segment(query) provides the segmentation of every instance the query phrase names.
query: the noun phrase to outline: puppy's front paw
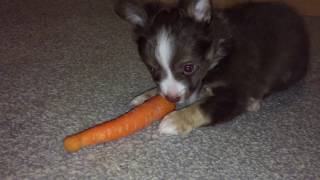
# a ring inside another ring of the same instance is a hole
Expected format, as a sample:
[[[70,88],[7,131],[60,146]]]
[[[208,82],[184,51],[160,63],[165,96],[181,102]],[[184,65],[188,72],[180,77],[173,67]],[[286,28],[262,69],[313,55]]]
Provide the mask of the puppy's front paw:
[[[135,107],[133,106],[137,106],[143,103],[148,99],[150,98],[150,97],[144,94],[143,94],[141,95],[140,95],[134,98],[130,101],[129,105]]]
[[[208,116],[205,112],[201,110],[200,105],[196,103],[192,105],[177,111],[175,111],[166,116],[162,121],[159,128],[160,133],[164,134],[175,135],[185,135],[187,134],[193,129],[209,123],[210,121],[210,116]]]
[[[188,123],[183,114],[184,113],[180,111],[176,111],[171,113],[164,118],[160,124],[159,128],[159,132],[162,134],[173,135],[184,135],[189,133],[192,129],[192,125]]]
[[[151,97],[156,95],[157,93],[158,95],[158,92],[156,88],[152,89],[151,89],[138,96],[134,98],[130,101],[129,105],[134,107],[135,106],[139,105],[143,103],[147,100],[151,98]]]

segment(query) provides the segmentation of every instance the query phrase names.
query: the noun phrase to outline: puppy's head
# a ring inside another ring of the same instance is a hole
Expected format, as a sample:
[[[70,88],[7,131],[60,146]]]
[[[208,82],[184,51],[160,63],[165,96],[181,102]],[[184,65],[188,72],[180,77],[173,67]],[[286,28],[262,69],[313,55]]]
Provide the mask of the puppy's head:
[[[174,6],[168,6],[154,3],[142,5],[137,2],[125,0],[119,2],[116,7],[116,11],[119,16],[131,23],[134,27],[134,32],[140,56],[148,68],[155,82],[158,86],[162,95],[172,102],[183,103],[187,101],[193,101],[202,85],[202,81],[209,69],[217,63],[214,59],[212,49],[213,49],[211,21],[211,9],[210,0],[202,0],[182,1]]]

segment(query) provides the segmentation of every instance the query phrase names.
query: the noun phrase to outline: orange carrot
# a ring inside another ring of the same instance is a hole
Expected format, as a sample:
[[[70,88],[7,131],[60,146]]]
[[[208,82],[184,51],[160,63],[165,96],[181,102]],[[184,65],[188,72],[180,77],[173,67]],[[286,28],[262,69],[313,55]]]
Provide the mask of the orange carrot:
[[[153,122],[161,119],[166,115],[171,112],[175,109],[175,104],[168,101],[164,98],[160,96],[155,96],[150,99],[142,104],[134,108],[127,113],[113,120],[102,123],[78,133],[67,137],[64,140],[64,147],[66,151],[71,152],[75,152],[88,145],[93,145],[125,137],[139,130],[144,128]]]

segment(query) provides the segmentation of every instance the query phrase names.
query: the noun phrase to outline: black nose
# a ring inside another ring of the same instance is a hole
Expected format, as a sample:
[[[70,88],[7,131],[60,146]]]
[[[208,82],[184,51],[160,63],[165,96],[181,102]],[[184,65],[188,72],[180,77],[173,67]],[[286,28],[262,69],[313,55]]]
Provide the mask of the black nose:
[[[176,96],[165,96],[165,98],[171,102],[175,103],[179,101],[180,99],[180,97]]]

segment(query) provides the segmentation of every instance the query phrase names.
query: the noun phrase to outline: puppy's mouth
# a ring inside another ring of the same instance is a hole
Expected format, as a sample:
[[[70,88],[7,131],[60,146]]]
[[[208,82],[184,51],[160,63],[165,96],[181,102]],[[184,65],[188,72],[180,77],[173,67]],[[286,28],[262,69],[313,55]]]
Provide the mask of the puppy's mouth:
[[[162,92],[159,93],[169,101],[173,103],[175,103],[179,106],[185,106],[191,104],[196,99],[197,95],[197,93],[195,92],[189,92],[189,91],[176,95],[172,95],[166,94]]]
[[[181,96],[176,96],[164,95],[164,97],[168,100],[173,103],[179,103],[181,100]]]
[[[177,104],[177,106],[183,107],[189,105],[193,103],[199,99],[199,93],[201,88],[201,84],[199,83],[196,87],[191,89],[185,88],[181,90],[181,91],[177,93],[169,92],[165,92],[160,89],[159,87],[160,95],[164,97],[169,101]]]
[[[174,103],[178,104],[183,102],[184,100],[185,102],[185,97],[187,97],[183,94],[171,94],[160,92],[160,95],[164,97],[169,101],[173,103]]]

